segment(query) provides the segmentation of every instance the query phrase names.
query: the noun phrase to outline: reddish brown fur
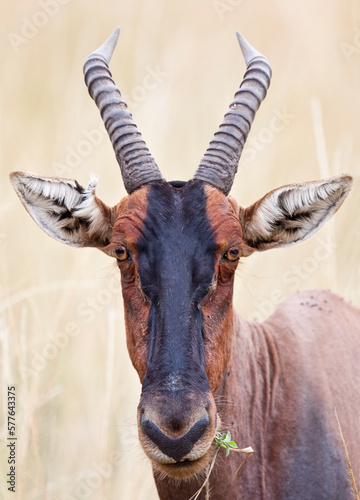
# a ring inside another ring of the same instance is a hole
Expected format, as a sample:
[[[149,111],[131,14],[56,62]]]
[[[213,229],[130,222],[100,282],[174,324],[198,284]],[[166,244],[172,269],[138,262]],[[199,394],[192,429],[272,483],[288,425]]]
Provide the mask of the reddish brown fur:
[[[214,236],[217,250],[216,259],[216,280],[210,293],[203,302],[202,307],[206,332],[205,341],[206,369],[211,390],[215,391],[221,383],[225,369],[230,359],[233,339],[231,333],[233,329],[233,309],[232,305],[234,274],[238,262],[223,261],[222,256],[230,247],[242,247],[241,232],[241,227],[234,207],[226,196],[217,189],[206,186],[207,204],[206,211]]]
[[[147,196],[149,187],[145,186],[123,199],[119,204],[117,208],[118,215],[113,230],[113,236],[107,251],[114,254],[116,248],[122,245],[129,249],[132,253],[133,262],[117,262],[121,272],[121,280],[124,305],[127,345],[131,361],[134,367],[138,372],[141,383],[145,375],[146,369],[147,341],[146,342],[147,331],[147,321],[150,308],[150,304],[146,296],[143,294],[136,269],[137,262],[136,243],[141,238],[141,232],[147,209]]]

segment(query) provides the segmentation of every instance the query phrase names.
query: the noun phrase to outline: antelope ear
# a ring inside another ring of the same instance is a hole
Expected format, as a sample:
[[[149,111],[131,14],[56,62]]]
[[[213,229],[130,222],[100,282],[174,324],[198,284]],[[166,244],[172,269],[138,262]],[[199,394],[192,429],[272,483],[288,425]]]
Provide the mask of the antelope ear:
[[[11,183],[24,206],[37,224],[49,235],[60,242],[77,247],[96,247],[103,249],[108,245],[112,234],[112,226],[115,219],[116,207],[110,208],[95,196],[95,187],[97,183],[97,178],[91,177],[89,185],[86,189],[81,186],[74,180],[51,177],[42,177],[28,172],[16,171],[10,174]]]
[[[249,254],[256,250],[262,251],[273,248],[292,245],[305,240],[314,234],[338,209],[351,189],[352,179],[349,175],[341,175],[328,180],[283,186],[270,192],[258,201],[246,209],[240,209],[240,219],[242,224],[244,241],[249,248]]]

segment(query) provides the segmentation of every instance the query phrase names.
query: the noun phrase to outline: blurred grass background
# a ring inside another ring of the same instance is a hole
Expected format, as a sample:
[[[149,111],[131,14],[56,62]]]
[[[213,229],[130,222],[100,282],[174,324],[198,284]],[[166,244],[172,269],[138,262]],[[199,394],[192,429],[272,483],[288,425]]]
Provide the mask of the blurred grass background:
[[[246,0],[118,1],[20,0],[1,4],[1,60],[2,70],[0,104],[1,135],[0,234],[0,296],[0,498],[14,498],[7,490],[6,410],[7,385],[17,385],[17,498],[22,500],[125,499],[157,499],[150,466],[137,443],[136,408],[141,388],[126,351],[121,295],[117,267],[108,257],[95,250],[66,248],[48,237],[31,221],[8,183],[8,173],[16,168],[44,174],[75,178],[85,186],[92,171],[101,174],[97,194],[111,206],[125,194],[118,167],[97,111],[83,83],[82,66],[88,53],[100,45],[119,24],[123,30],[111,64],[112,72],[154,157],[168,180],[190,178],[230,103],[245,69],[235,35],[237,28],[272,62],[273,74],[272,85],[254,123],[231,194],[243,205],[249,205],[269,190],[287,183],[314,180],[346,171],[355,177],[354,189],[338,214],[320,233],[298,247],[255,255],[239,266],[235,294],[235,305],[244,318],[263,319],[282,299],[297,290],[314,287],[330,288],[359,306],[360,302],[359,280],[360,276],[359,250],[360,154],[359,128],[360,4],[354,0],[285,1]]]

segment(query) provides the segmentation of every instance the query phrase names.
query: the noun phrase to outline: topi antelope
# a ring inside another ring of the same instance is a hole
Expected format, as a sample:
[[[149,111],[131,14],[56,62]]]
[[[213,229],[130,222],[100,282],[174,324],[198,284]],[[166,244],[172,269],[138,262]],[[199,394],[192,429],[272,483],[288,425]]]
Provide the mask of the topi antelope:
[[[351,497],[345,454],[335,419],[334,406],[338,411],[354,471],[360,472],[360,312],[332,293],[321,291],[302,292],[287,300],[264,323],[252,323],[241,318],[233,311],[233,282],[239,259],[258,251],[295,244],[310,237],[338,210],[351,188],[351,176],[341,175],[327,180],[284,186],[270,192],[246,209],[229,196],[239,160],[255,114],[266,94],[271,75],[270,63],[238,33],[238,38],[247,66],[243,81],[192,179],[187,182],[168,182],[164,180],[111,76],[108,66],[119,35],[118,29],[100,48],[88,56],[84,68],[86,84],[99,109],[112,143],[128,196],[111,208],[95,196],[96,179],[92,178],[88,187],[83,189],[75,180],[45,177],[19,171],[11,173],[11,182],[21,201],[36,223],[53,238],[73,246],[98,248],[116,259],[121,275],[129,355],[142,383],[142,392],[137,415],[140,443],[151,461],[160,499],[189,499],[202,483],[216,451],[214,436],[219,429],[227,429],[241,446],[251,445],[255,452],[240,474],[235,473],[244,456],[232,452],[228,458],[218,457],[210,478],[211,499],[347,499]]]

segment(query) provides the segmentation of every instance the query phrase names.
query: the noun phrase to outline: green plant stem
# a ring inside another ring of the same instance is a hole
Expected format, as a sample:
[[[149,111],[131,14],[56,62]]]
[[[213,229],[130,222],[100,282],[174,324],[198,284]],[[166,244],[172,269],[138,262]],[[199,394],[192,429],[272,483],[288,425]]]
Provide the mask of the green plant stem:
[[[211,473],[215,463],[215,461],[220,450],[220,447],[218,447],[215,454],[211,464],[209,468],[208,473],[201,487],[197,491],[189,500],[197,500],[201,492],[207,483],[209,479]]]

